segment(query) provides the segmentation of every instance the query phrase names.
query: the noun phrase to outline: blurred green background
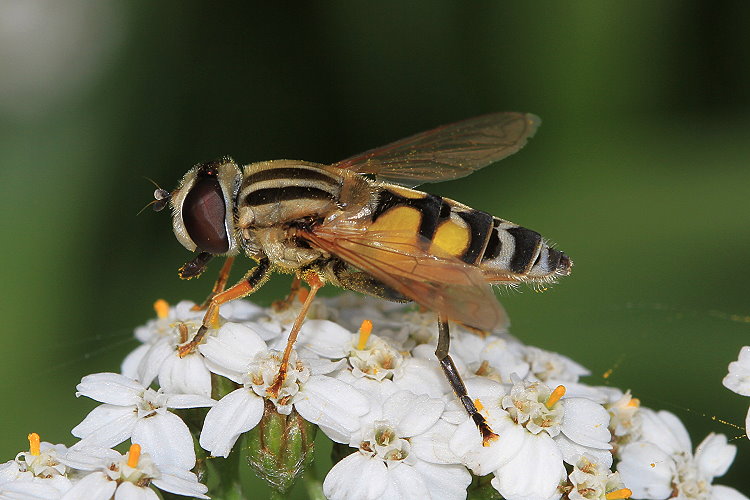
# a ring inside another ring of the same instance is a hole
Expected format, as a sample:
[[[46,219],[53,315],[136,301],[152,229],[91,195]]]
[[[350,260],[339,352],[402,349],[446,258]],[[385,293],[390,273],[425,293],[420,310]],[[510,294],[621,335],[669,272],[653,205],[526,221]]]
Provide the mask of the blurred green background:
[[[0,462],[26,447],[26,433],[38,431],[46,441],[73,443],[69,431],[94,404],[74,398],[74,386],[85,373],[116,371],[123,356],[136,345],[131,330],[151,316],[153,300],[203,299],[211,285],[211,278],[180,282],[175,270],[191,257],[172,236],[168,214],[136,213],[153,198],[149,176],[169,190],[192,164],[229,154],[242,163],[282,157],[329,163],[436,125],[494,111],[530,111],[544,119],[539,133],[521,153],[468,178],[427,188],[542,232],[575,260],[574,274],[543,294],[527,289],[501,294],[517,335],[529,343],[568,355],[593,370],[589,383],[604,384],[603,372],[614,369],[606,383],[630,389],[649,407],[672,410],[688,425],[695,446],[710,432],[727,433],[740,450],[730,474],[716,481],[750,493],[750,446],[742,428],[749,401],[723,388],[720,382],[742,345],[750,344],[749,296],[750,228],[748,224],[750,135],[750,2],[683,1],[475,2],[332,2],[272,4],[268,2],[123,1],[117,2],[0,0],[0,161],[2,330]],[[284,293],[290,278],[281,276],[256,296],[266,304]]]

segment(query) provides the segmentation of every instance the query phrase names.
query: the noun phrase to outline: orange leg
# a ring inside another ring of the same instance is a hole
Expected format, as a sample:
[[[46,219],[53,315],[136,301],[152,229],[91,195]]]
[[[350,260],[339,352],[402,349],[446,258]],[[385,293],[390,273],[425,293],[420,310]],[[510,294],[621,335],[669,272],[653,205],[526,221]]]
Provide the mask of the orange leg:
[[[208,330],[218,320],[219,309],[222,304],[235,299],[244,297],[252,293],[260,287],[267,278],[271,270],[269,260],[264,258],[259,263],[257,267],[255,268],[239,282],[233,286],[211,297],[201,326],[193,339],[189,342],[179,347],[178,352],[179,357],[183,357],[192,352],[200,343]]]
[[[302,280],[299,276],[295,276],[291,284],[291,289],[288,295],[285,299],[272,302],[272,308],[277,312],[281,312],[287,310],[294,302],[300,294],[302,288],[301,284]]]
[[[295,321],[291,330],[289,336],[278,373],[272,384],[266,391],[269,396],[273,397],[277,397],[285,378],[288,367],[288,363],[291,353],[294,344],[305,317],[314,298],[318,290],[323,287],[324,283],[317,274],[311,273],[304,277],[310,286],[310,291],[304,302],[301,310]]]
[[[218,277],[211,292],[204,302],[200,305],[196,305],[192,307],[192,310],[206,310],[208,307],[213,297],[224,291],[225,288],[228,281],[235,256],[231,256],[226,258]]]

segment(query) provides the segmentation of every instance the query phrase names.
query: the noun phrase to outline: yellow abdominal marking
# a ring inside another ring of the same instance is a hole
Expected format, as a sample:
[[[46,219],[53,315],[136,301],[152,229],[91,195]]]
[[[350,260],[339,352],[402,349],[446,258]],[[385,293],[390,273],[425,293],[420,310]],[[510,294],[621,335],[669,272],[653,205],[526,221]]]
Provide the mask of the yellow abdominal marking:
[[[470,230],[467,225],[458,223],[450,218],[439,225],[434,235],[432,243],[430,247],[430,252],[436,255],[440,255],[446,253],[452,256],[460,257],[467,249],[471,240]]]
[[[156,313],[158,318],[161,319],[167,318],[169,311],[169,304],[163,299],[159,299],[154,302],[153,307]]]
[[[141,446],[137,444],[132,444],[129,450],[128,455],[127,465],[132,468],[137,467],[140,457],[141,453]]]
[[[357,350],[364,350],[365,348],[373,327],[371,320],[364,320],[361,325],[359,329],[359,338],[357,346]]]
[[[626,488],[622,488],[608,493],[604,496],[608,500],[620,500],[630,498],[632,495],[632,491]]]
[[[36,433],[31,433],[27,435],[30,446],[29,452],[33,456],[40,456],[40,436]]]
[[[418,234],[418,230],[422,217],[420,211],[415,208],[406,206],[396,206],[380,215],[372,225],[368,229],[368,231],[401,231],[408,233]]]
[[[559,385],[553,390],[548,399],[545,405],[549,410],[562,398],[566,391],[565,386]]]

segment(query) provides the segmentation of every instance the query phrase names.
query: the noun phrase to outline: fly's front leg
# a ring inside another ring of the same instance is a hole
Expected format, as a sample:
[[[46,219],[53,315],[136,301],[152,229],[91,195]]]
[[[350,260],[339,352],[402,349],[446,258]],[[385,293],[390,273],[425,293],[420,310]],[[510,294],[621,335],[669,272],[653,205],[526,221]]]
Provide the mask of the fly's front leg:
[[[196,334],[191,341],[181,346],[178,350],[178,356],[183,357],[190,353],[199,345],[209,328],[214,325],[218,317],[220,305],[235,299],[245,297],[260,288],[270,274],[271,267],[268,259],[264,257],[259,261],[258,265],[252,270],[239,282],[228,289],[211,297],[201,326]]]
[[[211,292],[204,302],[202,304],[193,306],[191,310],[205,310],[209,305],[213,297],[224,291],[229,277],[235,256],[227,257]]]
[[[273,397],[277,397],[282,386],[288,369],[288,363],[290,355],[300,329],[311,304],[318,290],[323,287],[324,283],[320,276],[314,272],[310,272],[303,276],[304,280],[310,285],[310,291],[304,301],[302,308],[295,321],[290,332],[287,343],[281,362],[278,374],[271,385],[266,391],[269,396]]]
[[[435,353],[437,358],[446,377],[454,392],[461,402],[481,433],[484,446],[488,446],[491,442],[499,437],[494,433],[486,421],[484,417],[477,409],[474,403],[468,395],[466,388],[449,354],[450,339],[450,335],[447,321],[438,316],[438,324],[439,334],[437,346]]]

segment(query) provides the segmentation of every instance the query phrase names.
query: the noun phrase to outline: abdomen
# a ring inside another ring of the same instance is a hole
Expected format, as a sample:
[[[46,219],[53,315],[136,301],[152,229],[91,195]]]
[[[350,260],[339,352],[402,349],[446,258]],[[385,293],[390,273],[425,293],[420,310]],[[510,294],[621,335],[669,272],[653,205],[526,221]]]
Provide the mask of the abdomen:
[[[482,269],[488,281],[492,283],[549,282],[570,273],[571,261],[564,253],[550,247],[544,238],[536,232],[449,199],[397,186],[385,185],[381,190],[373,206],[371,229],[401,229],[418,233],[429,247],[431,253],[441,257],[447,254]]]

